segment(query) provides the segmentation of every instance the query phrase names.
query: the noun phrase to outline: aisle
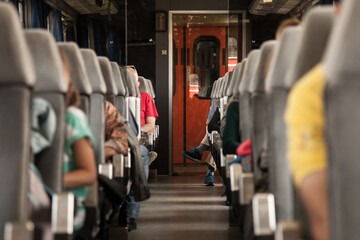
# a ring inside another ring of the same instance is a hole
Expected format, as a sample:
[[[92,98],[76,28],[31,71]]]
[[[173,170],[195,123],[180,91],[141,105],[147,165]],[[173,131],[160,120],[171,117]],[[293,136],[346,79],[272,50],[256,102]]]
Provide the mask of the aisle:
[[[222,189],[221,184],[218,184],[214,187],[206,187],[202,184],[204,180],[203,177],[187,176],[179,177],[158,177],[158,181],[151,184],[151,199],[143,203],[140,212],[140,216],[138,220],[138,229],[129,233],[129,240],[193,240],[216,240],[239,239],[236,229],[229,230],[228,225],[228,207],[224,206],[225,198],[220,196]]]

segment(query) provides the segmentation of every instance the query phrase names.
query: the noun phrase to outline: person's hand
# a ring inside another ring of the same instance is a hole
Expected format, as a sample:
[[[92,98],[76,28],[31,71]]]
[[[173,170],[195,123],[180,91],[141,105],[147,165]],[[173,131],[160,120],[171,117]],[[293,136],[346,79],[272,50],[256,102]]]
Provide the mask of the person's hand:
[[[112,156],[115,155],[117,155],[118,154],[116,150],[110,147],[105,147],[105,159],[107,159]]]

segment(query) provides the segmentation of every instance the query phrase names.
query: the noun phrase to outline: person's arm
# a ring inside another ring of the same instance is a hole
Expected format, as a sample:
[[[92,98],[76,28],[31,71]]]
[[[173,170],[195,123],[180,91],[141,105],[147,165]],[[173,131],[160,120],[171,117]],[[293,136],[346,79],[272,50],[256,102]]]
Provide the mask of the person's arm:
[[[74,157],[76,163],[77,169],[65,174],[64,179],[64,188],[73,188],[85,186],[94,183],[97,177],[97,173],[94,154],[89,138],[80,138],[72,144]]]
[[[116,155],[121,153],[117,151],[113,148],[111,147],[105,147],[105,157],[106,159],[110,157]]]
[[[141,125],[142,132],[146,133],[153,132],[155,128],[155,124],[156,118],[154,117],[146,117],[146,122],[142,127]]]

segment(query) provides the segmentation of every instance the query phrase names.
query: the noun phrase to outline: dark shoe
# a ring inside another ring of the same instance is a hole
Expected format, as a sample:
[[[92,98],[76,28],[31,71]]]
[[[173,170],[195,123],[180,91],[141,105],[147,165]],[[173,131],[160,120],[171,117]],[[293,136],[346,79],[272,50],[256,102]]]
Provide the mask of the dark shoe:
[[[207,186],[214,186],[214,184],[216,181],[215,176],[214,178],[214,173],[212,172],[210,172],[206,174],[206,176],[204,184]]]
[[[128,217],[127,220],[127,227],[129,232],[133,230],[136,230],[137,228],[137,224],[136,219]]]
[[[225,202],[226,207],[227,206],[231,206],[231,202],[229,198],[227,198]]]
[[[192,149],[188,151],[182,152],[183,156],[184,156],[189,159],[197,163],[202,164],[201,159],[202,155],[197,148],[193,148],[195,149]]]

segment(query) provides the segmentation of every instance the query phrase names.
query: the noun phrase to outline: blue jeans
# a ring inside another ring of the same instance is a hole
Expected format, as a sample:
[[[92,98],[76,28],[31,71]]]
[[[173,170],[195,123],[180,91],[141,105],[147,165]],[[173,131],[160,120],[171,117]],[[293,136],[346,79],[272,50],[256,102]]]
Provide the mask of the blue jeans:
[[[139,214],[140,208],[140,202],[136,202],[134,198],[133,191],[131,190],[129,194],[126,198],[124,205],[126,206],[127,217],[134,218],[132,219],[137,219]],[[141,145],[140,144],[140,148],[142,156],[146,178],[148,178],[149,172],[149,161],[150,155],[148,150],[145,146]]]

